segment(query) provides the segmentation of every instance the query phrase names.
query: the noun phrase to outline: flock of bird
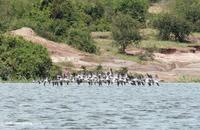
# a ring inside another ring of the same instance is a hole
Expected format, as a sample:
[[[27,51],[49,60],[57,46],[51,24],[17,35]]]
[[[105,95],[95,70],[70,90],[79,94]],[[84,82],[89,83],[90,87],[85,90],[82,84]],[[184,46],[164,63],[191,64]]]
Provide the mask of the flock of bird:
[[[108,72],[106,73],[86,73],[76,74],[72,74],[61,76],[57,76],[57,78],[53,80],[50,80],[47,78],[43,80],[37,81],[33,81],[46,86],[48,83],[53,85],[54,86],[58,86],[69,85],[74,83],[78,85],[85,84],[87,84],[91,86],[94,85],[100,85],[98,86],[107,85],[112,85],[116,84],[118,86],[124,86],[130,84],[128,85],[139,86],[146,86],[144,85],[152,86],[156,85],[159,86],[159,81],[157,75],[154,79],[152,75],[147,74],[144,76],[131,76],[127,74],[115,74]]]

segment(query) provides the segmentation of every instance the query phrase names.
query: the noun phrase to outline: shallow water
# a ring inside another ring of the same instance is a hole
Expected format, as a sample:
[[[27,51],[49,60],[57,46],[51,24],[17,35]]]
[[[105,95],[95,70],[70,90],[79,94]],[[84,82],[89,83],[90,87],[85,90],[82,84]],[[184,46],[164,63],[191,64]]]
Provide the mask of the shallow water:
[[[48,129],[52,130],[81,129],[106,129],[135,130],[193,130],[200,130],[200,84],[163,84],[159,87],[132,87],[128,86],[124,87],[118,87],[114,86],[110,87],[107,86],[103,87],[89,87],[85,85],[78,87],[74,85],[67,87],[53,87],[49,86],[45,87],[34,84],[0,84],[0,130],[43,130]]]

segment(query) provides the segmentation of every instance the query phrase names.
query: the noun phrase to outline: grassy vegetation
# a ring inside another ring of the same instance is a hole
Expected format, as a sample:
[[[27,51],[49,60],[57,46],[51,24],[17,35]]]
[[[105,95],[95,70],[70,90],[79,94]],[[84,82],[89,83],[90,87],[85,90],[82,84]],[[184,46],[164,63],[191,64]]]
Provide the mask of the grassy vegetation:
[[[114,43],[113,45],[113,40],[109,39],[111,40],[107,39],[95,39],[96,45],[99,49],[100,47],[100,56],[103,57],[108,57],[112,58],[113,57],[118,58],[124,60],[139,62],[141,61],[139,59],[138,56],[133,56],[125,55],[121,53],[120,54],[118,48]]]
[[[192,36],[196,37],[200,37],[200,33],[196,32],[191,34],[193,35]]]
[[[168,41],[154,40],[143,40],[139,45],[139,47],[144,49],[148,49],[153,48],[151,49],[157,50],[163,48],[183,48],[188,46],[188,44],[186,43],[182,43],[182,44],[172,41]]]
[[[200,43],[191,43],[185,42],[181,43],[176,41],[170,40],[172,41],[167,40],[169,41],[160,40],[158,37],[158,32],[159,34],[158,30],[151,28],[144,28],[146,29],[141,29],[141,31],[140,32],[143,38],[143,39],[137,47],[145,49],[147,49],[151,48],[157,50],[163,48],[188,48],[188,45],[200,45]],[[195,32],[197,33],[192,33],[191,36],[198,37],[200,37],[200,33]]]
[[[56,66],[60,66],[59,67],[64,69],[65,70],[71,71],[75,69],[75,65],[71,62],[61,62],[56,64],[58,65]]]
[[[131,45],[127,48],[132,49],[141,49],[148,50],[159,51],[159,49],[166,48],[172,48],[183,49],[187,49],[188,47],[188,45],[200,45],[200,43],[189,43],[191,44],[185,43],[181,43],[174,41],[165,41],[161,40],[157,37],[158,33],[158,30],[150,28],[145,28],[147,29],[141,29],[140,32],[143,39],[138,45]],[[94,32],[90,35],[92,35],[92,37],[96,43],[96,45],[100,50],[100,56],[105,57],[111,57],[113,56],[117,58],[130,61],[134,61],[140,63],[146,63],[140,59],[138,55],[134,56],[126,55],[119,53],[118,46],[114,44],[113,43],[112,34],[109,32]],[[199,37],[200,37],[200,33],[193,33],[192,36]]]
[[[185,75],[181,76],[180,75],[178,82],[183,83],[200,83],[200,77],[196,77]]]

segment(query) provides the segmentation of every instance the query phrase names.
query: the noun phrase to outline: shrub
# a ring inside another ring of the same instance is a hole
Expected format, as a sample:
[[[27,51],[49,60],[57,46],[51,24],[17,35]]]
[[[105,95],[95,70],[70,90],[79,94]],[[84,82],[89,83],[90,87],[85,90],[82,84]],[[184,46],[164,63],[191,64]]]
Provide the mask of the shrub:
[[[110,31],[111,29],[111,24],[107,19],[103,18],[100,19],[96,21],[91,25],[89,26],[91,27],[89,27],[91,31],[102,31],[102,32],[106,31]]]
[[[120,67],[119,73],[123,75],[127,74],[128,72],[128,68],[126,67],[122,67],[121,69]]]
[[[193,27],[194,31],[200,32],[200,20],[198,20],[195,24],[194,26],[196,27]]]
[[[11,69],[11,68],[6,66],[5,63],[4,64],[1,60],[0,62],[0,79],[4,80],[8,80],[9,78],[9,76],[11,72],[10,73]]]
[[[155,19],[154,25],[160,32],[160,37],[164,40],[169,40],[171,39],[171,35],[172,35],[176,38],[174,39],[181,42],[185,41],[186,36],[187,36],[191,33],[192,29],[192,28],[189,22],[187,21],[182,17],[177,16],[172,14],[167,13],[163,15],[161,15],[156,21]]]
[[[49,76],[51,79],[55,79],[57,75],[61,75],[62,73],[62,71],[60,67],[55,65],[52,65],[51,70],[50,68]]]
[[[153,61],[154,60],[154,56],[153,52],[149,51],[145,51],[145,53],[144,53],[140,55],[139,54],[139,59],[142,61]]]
[[[89,15],[92,19],[93,21],[97,21],[95,20],[102,18],[105,12],[104,8],[101,2],[99,1],[95,1],[97,2],[93,2],[87,3],[87,4],[84,9],[85,14]]]
[[[41,10],[47,7],[51,4],[53,0],[41,0],[40,3],[40,8]]]
[[[90,33],[86,31],[77,29],[70,29],[69,32],[68,36],[67,41],[68,44],[74,46],[74,47],[86,52],[93,53],[97,53],[97,48],[94,43],[92,39],[91,38]]]
[[[102,65],[98,65],[96,68],[97,73],[98,72],[102,72],[103,70],[103,66]]]
[[[82,72],[86,73],[87,71],[88,73],[87,67],[85,66],[81,66]]]
[[[200,21],[200,8],[199,10],[200,5],[200,1],[198,0],[176,0],[172,2],[172,10],[170,10],[174,13],[183,17],[188,21],[192,23],[193,27],[193,31],[200,31],[198,22]]]
[[[148,9],[149,5],[147,0],[123,0],[119,2],[118,3],[118,8],[117,6],[116,10],[121,12],[127,14],[131,15],[133,18],[141,22],[145,22],[147,13],[148,13]]]
[[[49,75],[49,71],[52,65],[51,59],[49,58],[48,54],[47,49],[43,48],[42,46],[33,44],[24,40],[21,38],[14,38],[10,36],[2,35],[0,37],[0,61],[1,65],[0,68],[0,77],[5,80],[12,79],[24,79],[39,78],[43,78],[48,76]]]
[[[73,1],[69,0],[54,0],[52,3],[51,9],[50,12],[50,17],[54,19],[63,19],[72,25],[74,21],[77,21],[79,16],[78,15],[74,4]]]
[[[1,33],[5,32],[8,27],[6,26],[8,26],[6,21],[0,21],[0,33]]]

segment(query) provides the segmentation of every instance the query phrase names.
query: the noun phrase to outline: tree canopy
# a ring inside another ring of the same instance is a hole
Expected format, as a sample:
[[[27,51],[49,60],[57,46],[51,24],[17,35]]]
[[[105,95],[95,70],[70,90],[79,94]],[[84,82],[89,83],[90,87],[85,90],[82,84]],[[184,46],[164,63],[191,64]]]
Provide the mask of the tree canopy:
[[[200,1],[198,0],[189,0],[191,1],[185,0],[176,0],[172,2],[172,11],[173,13],[183,17],[184,18],[188,21],[192,23],[193,31],[200,31],[200,8],[199,10],[200,5]]]
[[[118,13],[113,19],[112,27],[112,31],[113,37],[116,42],[120,47],[120,51],[124,53],[127,46],[132,43],[137,43],[141,38],[141,37],[138,30],[138,22],[131,17],[130,15]]]
[[[121,12],[127,14],[131,15],[133,18],[141,22],[145,22],[147,13],[148,13],[148,10],[149,4],[147,0],[123,0],[119,2],[117,7],[116,10]]]
[[[186,36],[188,36],[191,32],[192,31],[191,24],[183,18],[182,17],[167,13],[163,15],[162,15],[155,21],[154,26],[159,29],[160,33],[160,37],[164,40],[168,40],[173,39],[174,36],[174,39],[179,41],[181,42],[185,41]]]

